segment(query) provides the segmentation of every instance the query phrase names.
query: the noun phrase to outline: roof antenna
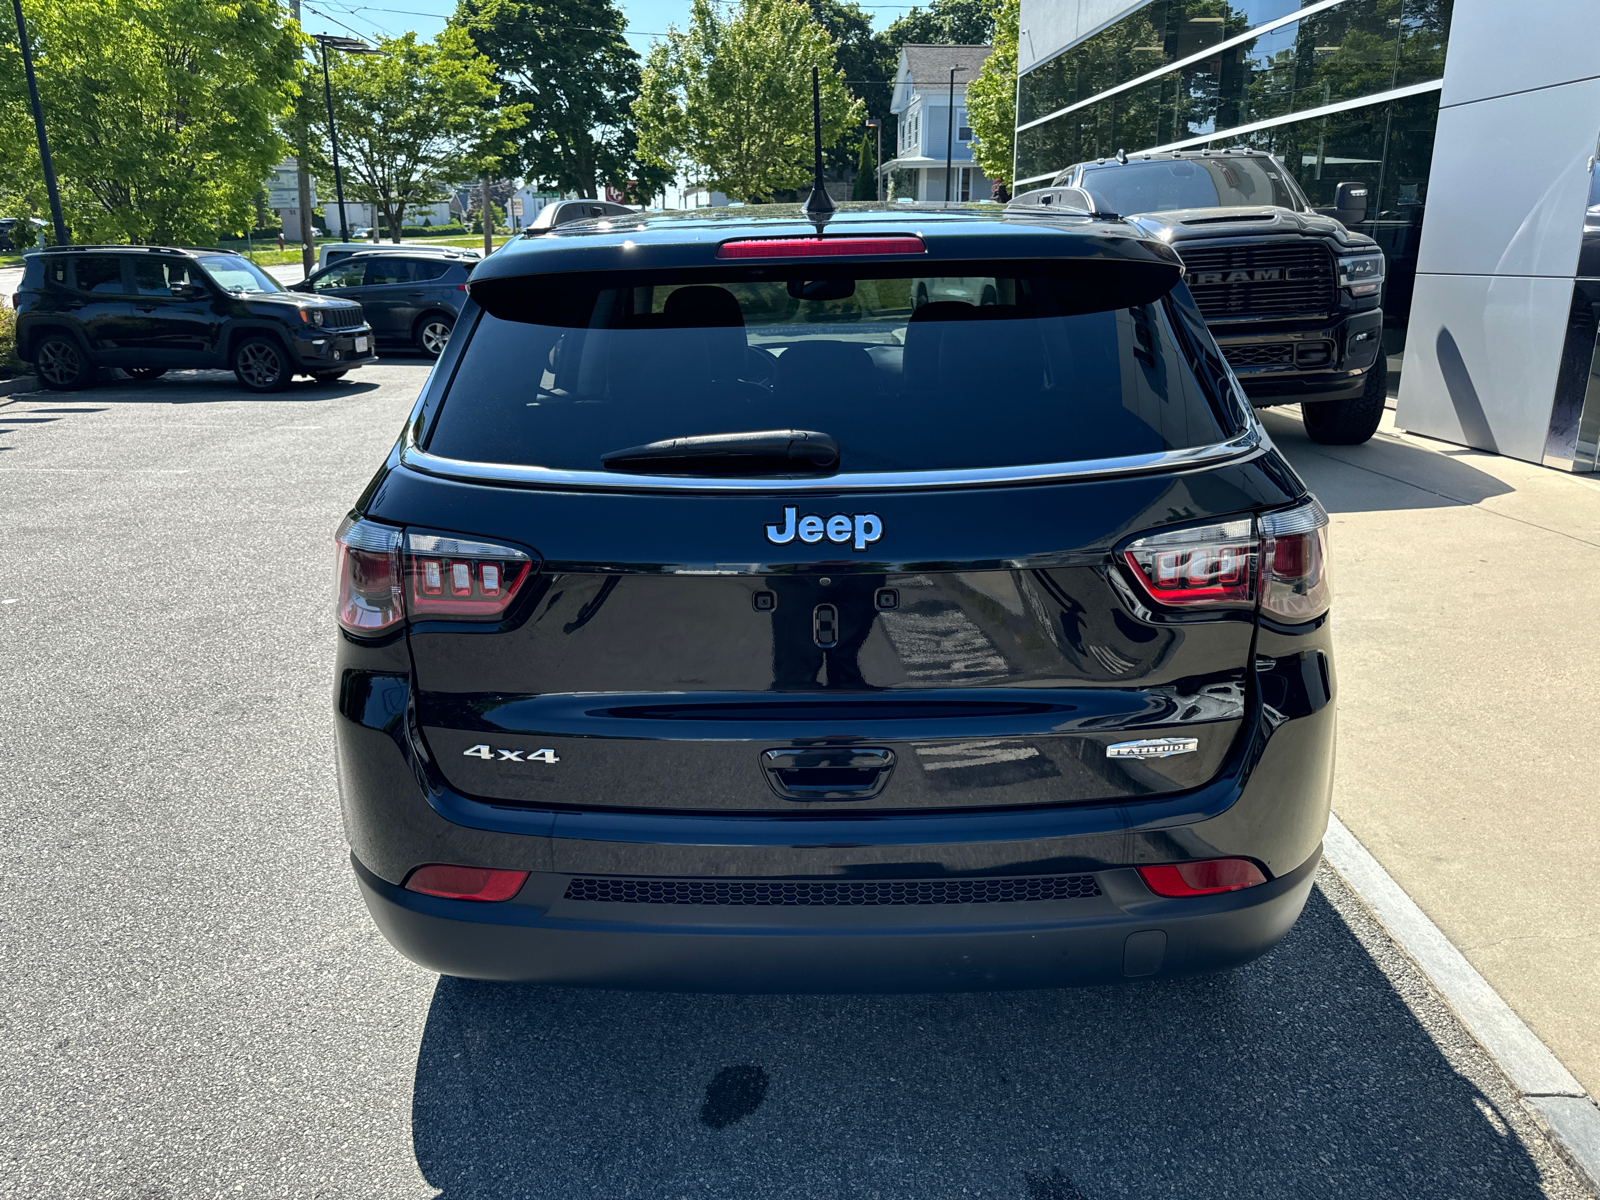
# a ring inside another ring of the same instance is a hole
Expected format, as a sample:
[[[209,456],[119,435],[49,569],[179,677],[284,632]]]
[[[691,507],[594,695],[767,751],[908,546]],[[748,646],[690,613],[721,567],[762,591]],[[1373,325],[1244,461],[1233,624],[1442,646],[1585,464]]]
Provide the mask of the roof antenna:
[[[820,228],[836,211],[836,206],[827,193],[824,180],[821,133],[820,94],[819,70],[815,65],[812,70],[813,96],[814,158],[814,180],[812,192],[800,210]]]
[[[1126,164],[1128,161],[1128,157],[1124,149],[1119,148],[1116,152],[1116,161],[1121,164]]]

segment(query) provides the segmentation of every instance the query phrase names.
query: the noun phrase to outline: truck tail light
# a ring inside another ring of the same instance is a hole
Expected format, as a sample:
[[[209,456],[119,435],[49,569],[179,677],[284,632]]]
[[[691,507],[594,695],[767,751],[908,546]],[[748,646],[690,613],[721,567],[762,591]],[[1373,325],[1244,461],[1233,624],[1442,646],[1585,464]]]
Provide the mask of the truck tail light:
[[[1259,602],[1262,611],[1289,622],[1306,622],[1323,614],[1331,604],[1327,565],[1327,513],[1314,498],[1309,497],[1293,507],[1264,516],[1149,534],[1126,545],[1121,554],[1140,590],[1154,603],[1162,607],[1249,608]]]
[[[348,516],[336,532],[336,610],[339,624],[349,632],[369,636],[381,633],[401,623],[405,615],[401,582],[400,548],[402,537],[400,529]]]
[[[1216,894],[1256,886],[1267,882],[1266,876],[1254,862],[1240,858],[1222,858],[1193,862],[1138,867],[1139,873],[1150,890],[1159,896],[1173,898]]]
[[[529,872],[460,866],[444,864],[427,864],[414,870],[403,885],[406,890],[438,897],[489,902],[502,902],[515,896],[528,878]]]
[[[1122,554],[1144,592],[1156,603],[1165,606],[1252,607],[1255,601],[1257,540],[1251,518],[1152,534],[1130,543]]]
[[[1327,561],[1328,514],[1313,497],[1292,508],[1260,517],[1262,569],[1261,605],[1263,610],[1286,621],[1299,623],[1314,619],[1328,610],[1331,600]]]
[[[523,550],[507,545],[408,531],[405,540],[405,571],[408,582],[408,606],[413,619],[435,616],[450,619],[487,620],[497,618],[506,611],[533,569],[532,555]]]

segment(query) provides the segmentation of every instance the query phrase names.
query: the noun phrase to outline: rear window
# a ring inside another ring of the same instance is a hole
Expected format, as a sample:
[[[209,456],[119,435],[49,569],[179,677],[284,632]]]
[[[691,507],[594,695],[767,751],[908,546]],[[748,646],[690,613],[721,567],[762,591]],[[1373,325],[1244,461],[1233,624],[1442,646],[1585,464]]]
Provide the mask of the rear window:
[[[827,434],[838,442],[840,473],[986,468],[1123,456],[1211,444],[1225,437],[1222,422],[1179,348],[1165,300],[1114,308],[1115,290],[1066,277],[1020,276],[968,266],[960,276],[899,275],[880,277],[784,278],[784,267],[717,276],[549,277],[515,282],[531,299],[524,313],[499,303],[495,311],[528,317],[518,321],[484,313],[472,334],[425,447],[434,454],[463,460],[598,471],[606,453],[668,439],[711,434],[795,429]]]

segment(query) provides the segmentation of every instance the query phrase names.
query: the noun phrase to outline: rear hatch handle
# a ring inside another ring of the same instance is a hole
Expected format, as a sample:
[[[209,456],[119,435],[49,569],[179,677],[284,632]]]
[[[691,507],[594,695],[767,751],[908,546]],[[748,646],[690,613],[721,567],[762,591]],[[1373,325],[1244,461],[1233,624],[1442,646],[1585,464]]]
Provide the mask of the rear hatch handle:
[[[887,783],[895,763],[894,751],[888,749],[848,747],[842,748],[771,749],[762,753],[762,765],[770,784],[780,797],[797,801],[868,799],[879,794]]]

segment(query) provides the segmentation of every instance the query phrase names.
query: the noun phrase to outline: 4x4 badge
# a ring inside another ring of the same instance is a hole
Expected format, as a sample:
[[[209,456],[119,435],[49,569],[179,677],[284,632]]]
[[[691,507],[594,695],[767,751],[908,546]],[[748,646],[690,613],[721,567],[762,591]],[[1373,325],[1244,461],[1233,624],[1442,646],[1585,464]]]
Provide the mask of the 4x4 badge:
[[[842,545],[853,541],[853,550],[861,552],[882,537],[883,523],[879,516],[871,513],[847,515],[835,514],[825,518],[813,513],[797,519],[797,509],[791,505],[784,509],[783,525],[769,524],[764,527],[767,539],[775,545],[788,544],[798,537],[801,542],[815,544],[826,538],[832,543]]]
[[[552,764],[560,761],[553,749],[541,749],[534,751],[526,751],[507,749],[495,749],[483,743],[471,747],[463,752],[464,756],[477,757],[486,761],[537,762]]]

